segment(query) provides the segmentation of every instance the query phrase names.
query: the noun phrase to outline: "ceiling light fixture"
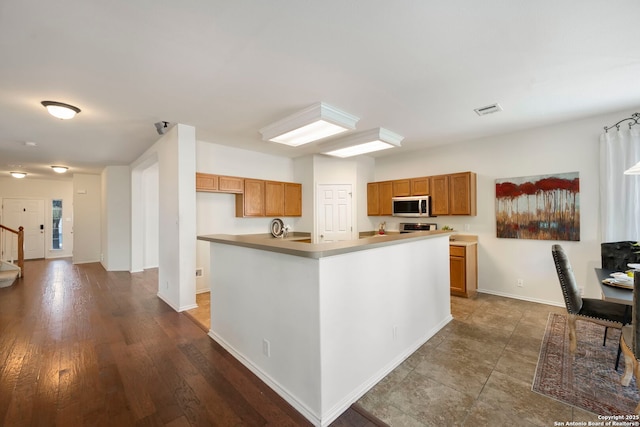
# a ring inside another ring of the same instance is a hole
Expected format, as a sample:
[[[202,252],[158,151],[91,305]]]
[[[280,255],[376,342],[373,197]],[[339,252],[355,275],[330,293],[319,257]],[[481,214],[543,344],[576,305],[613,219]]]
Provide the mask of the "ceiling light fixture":
[[[401,142],[405,137],[383,128],[377,128],[371,130],[355,134],[327,143],[326,148],[323,147],[322,153],[327,155],[344,158],[373,152],[401,146]]]
[[[53,116],[60,119],[67,120],[73,118],[76,114],[82,111],[78,108],[68,104],[52,101],[42,101],[41,104],[46,107],[49,113]]]
[[[55,165],[50,167],[55,171],[53,172],[59,173],[61,174],[66,172],[68,169],[68,167],[64,166],[59,166]]]
[[[318,102],[300,111],[263,128],[259,131],[262,135],[263,140],[285,144],[294,147],[315,141],[350,130],[354,129],[359,118],[349,114],[322,102]]]
[[[10,173],[12,177],[20,179],[26,177],[27,174],[23,172],[18,172],[12,171]]]

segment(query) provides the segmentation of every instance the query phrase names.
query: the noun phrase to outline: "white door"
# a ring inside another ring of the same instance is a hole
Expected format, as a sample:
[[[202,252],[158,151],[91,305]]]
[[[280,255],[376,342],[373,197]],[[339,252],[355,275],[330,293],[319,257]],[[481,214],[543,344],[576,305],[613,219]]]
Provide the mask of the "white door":
[[[352,193],[350,184],[339,184],[335,185],[319,184],[317,188],[317,223],[318,229],[317,238],[317,242],[324,242],[346,240],[352,240]]]
[[[44,200],[38,199],[3,199],[3,224],[8,227],[17,230],[20,226],[24,227],[24,255],[25,259],[31,259],[44,258],[45,235],[44,230]],[[17,259],[17,246],[13,233],[4,233],[10,235],[5,237],[6,241],[4,246],[6,254],[2,254],[4,259]]]

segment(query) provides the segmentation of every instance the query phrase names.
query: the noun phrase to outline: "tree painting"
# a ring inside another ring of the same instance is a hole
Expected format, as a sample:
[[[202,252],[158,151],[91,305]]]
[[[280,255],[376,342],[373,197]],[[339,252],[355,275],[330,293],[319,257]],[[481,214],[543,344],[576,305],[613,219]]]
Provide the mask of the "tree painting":
[[[579,186],[579,172],[568,173],[503,179],[496,180],[496,209],[497,237],[503,238],[580,241]]]

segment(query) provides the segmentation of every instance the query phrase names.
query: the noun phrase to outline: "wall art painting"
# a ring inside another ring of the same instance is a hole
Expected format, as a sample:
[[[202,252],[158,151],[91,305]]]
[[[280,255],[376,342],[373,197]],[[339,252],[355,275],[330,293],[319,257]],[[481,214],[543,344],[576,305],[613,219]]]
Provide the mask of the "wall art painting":
[[[497,238],[504,238],[576,241],[580,240],[579,179],[579,172],[501,179],[496,180],[496,208]]]

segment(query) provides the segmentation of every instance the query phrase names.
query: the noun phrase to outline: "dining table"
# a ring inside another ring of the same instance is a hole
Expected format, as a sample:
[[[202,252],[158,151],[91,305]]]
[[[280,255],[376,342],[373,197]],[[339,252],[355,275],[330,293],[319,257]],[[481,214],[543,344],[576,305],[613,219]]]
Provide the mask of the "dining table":
[[[604,279],[610,279],[614,270],[610,270],[601,268],[595,268],[596,275],[601,288],[602,298],[603,300],[631,306],[633,303],[633,289],[621,288],[604,283]]]

